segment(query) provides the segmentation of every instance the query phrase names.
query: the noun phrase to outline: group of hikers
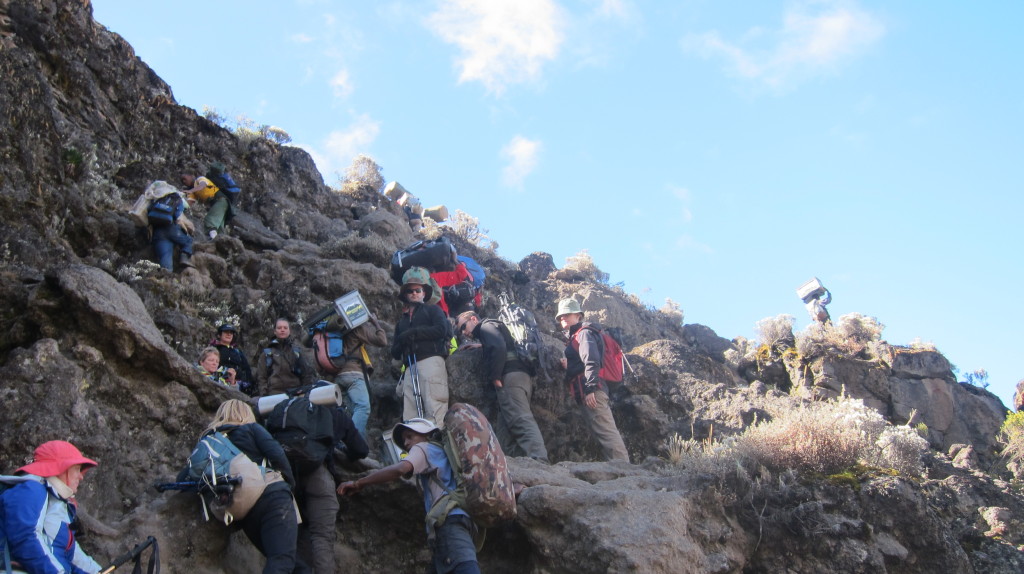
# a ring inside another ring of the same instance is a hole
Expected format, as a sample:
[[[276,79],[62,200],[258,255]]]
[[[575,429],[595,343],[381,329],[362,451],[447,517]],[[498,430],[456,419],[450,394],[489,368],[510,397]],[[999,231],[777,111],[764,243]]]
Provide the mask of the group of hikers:
[[[372,311],[360,325],[346,329],[338,315],[319,326],[341,334],[340,364],[324,364],[321,355],[308,359],[312,328],[293,338],[291,321],[281,317],[274,322],[272,335],[250,362],[240,348],[238,327],[223,323],[199,356],[195,368],[211,382],[235,388],[253,399],[223,401],[175,484],[186,484],[198,476],[192,460],[217,441],[231,443],[238,458],[260,469],[259,488],[244,509],[214,513],[228,523],[235,522],[267,560],[263,573],[334,573],[338,496],[352,496],[373,485],[415,476],[427,515],[427,538],[433,557],[429,572],[477,573],[477,524],[463,507],[447,503],[460,481],[441,440],[449,405],[447,358],[455,350],[480,348],[484,384],[494,386],[498,414],[492,428],[503,453],[550,464],[549,452],[531,407],[537,365],[522,353],[522,345],[508,322],[480,315],[480,285],[460,293],[460,287],[476,282],[468,267],[474,261],[455,257],[454,249],[442,253],[452,266],[438,271],[416,266],[398,269],[400,312],[391,338],[390,355],[403,366],[395,394],[402,399],[402,419],[386,435],[404,454],[384,467],[369,456],[367,425],[371,408],[367,381],[373,369],[365,346],[388,347],[388,335]],[[85,473],[98,465],[67,441],[53,440],[36,447],[33,462],[0,479],[0,539],[6,564],[29,574],[63,572],[96,574],[102,568],[76,544],[74,495]],[[578,300],[572,297],[559,300],[555,317],[567,342],[560,362],[568,391],[607,461],[630,461],[610,405],[609,384],[622,379],[609,369],[607,358],[622,351],[601,325],[587,320]],[[317,385],[336,386],[344,401],[325,408],[330,448],[314,460],[298,460],[278,431],[286,422],[287,408],[311,410],[317,406],[309,400]],[[207,237],[214,239],[231,211],[233,199],[208,177],[182,176],[188,200],[208,202]],[[178,222],[185,203],[179,200],[169,214],[178,231],[154,227],[153,242],[162,265],[169,268],[173,244],[181,248],[183,264],[188,264],[192,242]],[[799,292],[815,320],[825,323],[830,294],[816,282]],[[365,476],[343,482],[339,463]],[[281,397],[268,415],[256,399]],[[204,509],[215,507],[216,492]]]
[[[267,418],[253,408],[258,397],[308,395],[325,373],[316,359],[310,360],[301,337],[293,337],[291,321],[278,318],[271,337],[250,361],[239,347],[238,327],[223,323],[198,358],[196,369],[213,383],[227,385],[253,397],[249,402],[233,398],[223,402],[202,437],[223,436],[252,462],[263,465],[265,483],[252,506],[232,519],[266,558],[265,573],[335,572],[336,521],[340,496],[352,496],[368,486],[415,474],[429,515],[437,500],[458,486],[456,474],[439,441],[449,406],[447,358],[463,339],[463,348],[482,347],[485,382],[496,390],[498,411],[493,431],[504,453],[550,463],[549,454],[530,406],[535,378],[534,367],[518,355],[514,338],[507,324],[480,316],[473,302],[453,304],[459,312],[449,318],[435,294],[440,284],[427,269],[414,267],[403,272],[398,297],[402,305],[391,340],[390,355],[404,366],[396,391],[403,400],[403,420],[391,429],[389,437],[405,453],[399,461],[384,467],[368,456],[367,427],[371,404],[366,380],[372,368],[365,346],[387,347],[388,335],[373,312],[361,325],[343,332],[344,362],[328,379],[344,396],[344,406],[329,407],[334,449],[316,464],[298,463],[283,447]],[[85,472],[97,465],[65,441],[50,441],[36,448],[34,463],[19,468],[12,477],[0,477],[0,538],[5,539],[11,562],[23,572],[100,572],[100,565],[78,548],[74,538],[74,494]],[[609,407],[607,383],[600,377],[605,348],[597,325],[585,321],[579,302],[570,297],[559,302],[556,317],[568,338],[562,362],[569,388],[608,460],[630,460]],[[479,572],[476,556],[477,526],[465,510],[455,505],[428,523],[427,531],[435,572]],[[373,470],[355,481],[342,481],[338,463],[357,473]],[[191,479],[188,466],[178,476],[179,482]]]

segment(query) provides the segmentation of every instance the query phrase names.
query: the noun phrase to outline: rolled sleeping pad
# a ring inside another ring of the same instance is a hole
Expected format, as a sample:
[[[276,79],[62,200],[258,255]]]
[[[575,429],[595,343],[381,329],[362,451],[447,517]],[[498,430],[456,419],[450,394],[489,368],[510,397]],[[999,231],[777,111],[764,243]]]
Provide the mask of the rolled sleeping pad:
[[[311,403],[320,405],[339,406],[343,404],[343,397],[342,392],[339,386],[335,384],[328,385],[315,388],[309,393],[308,398]],[[289,398],[288,394],[282,393],[268,396],[259,397],[257,405],[259,413],[263,416],[269,415],[277,404]]]
[[[404,195],[409,193],[403,186],[396,181],[392,181],[384,188],[384,195],[393,201],[398,201]]]
[[[424,209],[423,216],[439,223],[448,219],[449,213],[447,207],[443,205],[436,206]]]

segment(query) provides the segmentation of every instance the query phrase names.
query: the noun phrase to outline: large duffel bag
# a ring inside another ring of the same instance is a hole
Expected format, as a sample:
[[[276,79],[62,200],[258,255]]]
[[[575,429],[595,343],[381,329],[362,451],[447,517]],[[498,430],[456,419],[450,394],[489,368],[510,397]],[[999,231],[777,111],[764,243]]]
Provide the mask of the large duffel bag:
[[[457,263],[457,255],[454,247],[448,238],[443,237],[436,240],[422,240],[394,253],[391,263],[391,277],[397,283],[401,284],[404,273],[411,267],[423,267],[432,272],[454,270]]]

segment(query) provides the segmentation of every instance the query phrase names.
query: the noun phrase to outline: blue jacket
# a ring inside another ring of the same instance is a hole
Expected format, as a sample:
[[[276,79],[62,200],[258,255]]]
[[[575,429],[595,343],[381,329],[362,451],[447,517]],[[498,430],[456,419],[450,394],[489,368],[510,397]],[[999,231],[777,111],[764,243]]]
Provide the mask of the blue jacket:
[[[70,525],[75,519],[75,506],[57,495],[44,478],[32,475],[0,477],[0,481],[11,485],[0,497],[0,538],[6,538],[12,561],[20,563],[20,569],[32,574],[96,574],[102,567],[79,548]]]

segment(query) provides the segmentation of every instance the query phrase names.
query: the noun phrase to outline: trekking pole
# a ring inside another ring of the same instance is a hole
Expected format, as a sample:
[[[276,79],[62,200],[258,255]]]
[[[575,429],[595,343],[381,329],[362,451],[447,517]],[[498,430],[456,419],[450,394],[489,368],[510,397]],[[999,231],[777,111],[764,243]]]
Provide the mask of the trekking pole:
[[[418,371],[418,364],[415,355],[410,355],[410,360],[408,374],[412,380],[414,398],[416,403],[417,413],[420,418],[424,418],[425,407],[420,386]]]
[[[149,574],[159,574],[159,549],[157,541],[153,536],[149,536],[146,540],[136,545],[133,549],[114,560],[111,564],[104,569],[100,571],[100,574],[108,574],[130,560],[135,559],[135,572],[141,573],[141,565],[140,556],[143,551],[150,546],[154,548],[150,557],[147,570]]]

